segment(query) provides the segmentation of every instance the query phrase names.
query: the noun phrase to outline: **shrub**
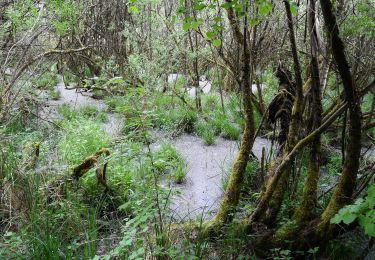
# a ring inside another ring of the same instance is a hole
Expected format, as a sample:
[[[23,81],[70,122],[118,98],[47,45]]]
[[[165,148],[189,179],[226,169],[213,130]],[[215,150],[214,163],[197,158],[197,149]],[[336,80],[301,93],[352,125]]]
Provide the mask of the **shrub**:
[[[168,143],[164,143],[158,151],[154,155],[155,158],[154,165],[156,169],[159,173],[165,174],[169,174],[172,180],[177,183],[182,183],[185,178],[187,173],[186,164],[182,156],[176,148],[172,145]]]
[[[43,74],[42,74],[40,78],[36,79],[35,78],[32,82],[37,88],[47,90],[54,90],[56,86],[59,82],[58,76],[55,73],[51,72],[47,72]]]
[[[241,130],[240,132],[239,128],[238,128],[227,121],[224,121],[221,127],[222,132],[222,136],[225,138],[233,140],[239,140],[241,135]]]
[[[198,121],[198,122],[195,126],[195,131],[199,137],[200,136],[204,140],[205,144],[210,145],[214,144],[215,140],[215,130],[212,124],[210,124],[204,121]]]

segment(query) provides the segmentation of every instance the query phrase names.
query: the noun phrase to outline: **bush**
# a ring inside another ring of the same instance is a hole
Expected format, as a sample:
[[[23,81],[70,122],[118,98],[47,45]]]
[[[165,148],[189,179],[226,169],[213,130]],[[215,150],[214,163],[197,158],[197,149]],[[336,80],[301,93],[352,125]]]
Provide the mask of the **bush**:
[[[215,140],[215,130],[212,124],[210,124],[204,121],[198,121],[198,122],[195,126],[195,131],[199,137],[200,136],[204,140],[205,144],[210,145],[214,144]]]
[[[166,131],[176,136],[184,132],[189,132],[187,133],[193,132],[194,125],[198,118],[195,111],[192,111],[182,107],[168,110],[159,110],[154,114],[153,121],[153,125],[158,128]]]
[[[241,135],[241,130],[240,132],[239,128],[238,128],[231,124],[227,121],[223,123],[221,127],[222,132],[222,136],[225,138],[233,140],[239,140]]]
[[[59,82],[58,75],[57,77],[56,73],[51,72],[47,72],[43,74],[42,74],[40,78],[32,80],[32,82],[37,88],[45,90],[54,90],[57,85]]]
[[[156,169],[159,173],[165,174],[169,174],[172,180],[177,183],[182,183],[185,178],[187,173],[186,164],[182,156],[176,148],[170,144],[164,143],[158,151],[154,155],[155,160],[154,165]]]

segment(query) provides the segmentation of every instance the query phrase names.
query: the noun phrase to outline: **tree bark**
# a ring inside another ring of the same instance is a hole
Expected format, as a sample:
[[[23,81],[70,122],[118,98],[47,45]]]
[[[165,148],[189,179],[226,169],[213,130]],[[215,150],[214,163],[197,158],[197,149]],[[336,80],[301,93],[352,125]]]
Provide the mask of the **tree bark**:
[[[265,189],[260,198],[256,208],[249,218],[247,223],[249,228],[253,222],[261,221],[267,224],[272,224],[276,218],[281,206],[284,196],[287,184],[293,164],[294,156],[287,156],[293,149],[299,138],[299,132],[301,119],[303,99],[303,87],[300,64],[298,56],[298,52],[294,32],[292,16],[289,2],[284,0],[288,28],[289,30],[289,38],[292,52],[296,82],[296,93],[294,101],[288,135],[283,154],[278,157],[274,162],[269,175],[271,176],[268,180]]]
[[[233,218],[233,214],[238,203],[244,178],[245,171],[252,147],[255,133],[255,129],[253,111],[253,107],[251,99],[252,92],[251,91],[251,53],[248,46],[247,37],[247,15],[245,15],[244,31],[243,34],[233,32],[235,33],[238,44],[242,43],[243,49],[242,73],[241,88],[244,108],[245,124],[240,150],[234,163],[229,180],[229,182],[224,197],[220,205],[218,212],[213,220],[206,224],[204,233],[213,235],[218,233],[221,226],[230,222]],[[228,11],[228,17],[231,21],[231,11]],[[243,38],[239,37],[243,35]]]
[[[310,157],[306,182],[304,186],[302,202],[295,211],[294,218],[299,225],[314,218],[317,200],[317,191],[320,172],[320,148],[321,146],[320,133],[314,139],[310,147]],[[316,13],[315,0],[309,0],[309,15],[308,13],[309,24],[311,52],[311,63],[310,68],[312,80],[312,108],[310,116],[311,131],[315,130],[321,125],[322,119],[321,87],[318,62],[319,52],[318,38],[316,26],[316,18],[315,11]]]
[[[345,97],[348,104],[349,115],[348,142],[346,149],[346,156],[339,182],[328,205],[322,215],[316,232],[319,239],[325,240],[330,238],[334,233],[336,226],[331,224],[330,223],[331,218],[343,207],[348,204],[351,200],[352,195],[355,188],[357,174],[359,166],[361,143],[361,112],[359,100],[344,50],[344,45],[340,37],[338,28],[336,18],[332,10],[332,3],[328,0],[320,0],[321,5],[326,28],[329,34],[330,44],[332,49],[332,53],[336,63],[338,70],[343,82]]]

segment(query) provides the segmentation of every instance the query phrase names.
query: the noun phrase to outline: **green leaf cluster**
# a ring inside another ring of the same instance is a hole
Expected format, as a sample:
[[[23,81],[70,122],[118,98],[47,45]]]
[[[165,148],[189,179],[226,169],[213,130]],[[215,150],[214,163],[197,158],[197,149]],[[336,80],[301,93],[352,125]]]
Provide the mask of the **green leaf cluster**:
[[[367,197],[358,199],[354,204],[346,206],[339,211],[331,220],[331,224],[338,224],[342,222],[345,224],[350,224],[357,220],[361,227],[364,228],[365,233],[370,236],[375,237],[375,183],[368,188],[367,193]]]

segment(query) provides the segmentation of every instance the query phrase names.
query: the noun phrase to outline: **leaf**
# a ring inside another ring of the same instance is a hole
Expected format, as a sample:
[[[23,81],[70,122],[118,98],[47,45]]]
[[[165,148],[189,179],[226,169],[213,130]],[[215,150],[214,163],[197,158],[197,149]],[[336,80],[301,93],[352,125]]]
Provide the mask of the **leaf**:
[[[176,13],[179,14],[183,14],[186,10],[187,9],[183,6],[181,6],[177,8]]]
[[[250,26],[255,26],[259,24],[260,24],[261,21],[255,18],[252,18],[250,21]]]
[[[190,26],[192,29],[197,30],[199,29],[199,27],[203,22],[203,20],[202,19],[198,19],[198,20],[192,22]]]
[[[222,8],[227,9],[231,8],[232,7],[232,3],[230,2],[225,2],[227,3],[223,3],[221,6]]]
[[[214,38],[217,34],[215,31],[210,31],[206,33],[206,37],[210,40]]]
[[[140,248],[138,249],[137,250],[132,252],[129,257],[128,259],[130,260],[135,259],[142,259],[144,258],[140,256],[143,255],[145,251],[144,248]]]
[[[375,237],[375,223],[372,221],[369,222],[364,225],[364,229],[366,234],[371,236],[374,237]]]
[[[349,224],[353,222],[357,217],[357,215],[349,212],[348,212],[342,216],[342,220],[345,224]]]
[[[264,15],[268,15],[272,10],[272,3],[268,2],[264,2],[260,5],[259,10],[260,14],[266,16]]]
[[[291,2],[290,5],[290,10],[293,15],[297,15],[298,13],[299,6],[298,8],[297,3],[293,2]]]
[[[286,256],[290,255],[291,251],[289,250],[281,250],[280,253],[281,255]]]
[[[123,210],[126,211],[130,209],[131,207],[131,202],[127,202],[118,207],[119,210]]]
[[[375,183],[373,184],[368,188],[367,193],[369,198],[374,199],[375,199]]]
[[[214,39],[216,40],[212,40],[214,41],[212,42],[215,47],[220,47],[222,43],[221,39]]]
[[[342,220],[340,215],[338,214],[336,214],[330,221],[331,224],[339,224]]]
[[[214,29],[217,31],[220,31],[226,29],[224,27],[216,24],[213,24],[212,27]]]
[[[207,7],[206,5],[202,3],[197,3],[199,4],[195,4],[193,7],[194,10],[200,11]]]
[[[238,12],[244,12],[244,5],[241,3],[237,2],[234,6],[234,9]]]
[[[215,17],[214,20],[215,22],[219,22],[223,20],[222,19],[219,15],[218,17]]]
[[[338,213],[332,218],[330,222],[333,224],[339,224],[341,221],[345,223],[345,224],[349,224],[353,222],[357,217],[358,215],[351,212],[351,210],[349,207],[345,207],[345,208],[340,209]]]
[[[191,27],[191,23],[189,22],[184,22],[182,28],[184,31],[188,31]]]
[[[171,24],[175,25],[173,24],[175,24],[177,19],[176,15],[173,15],[171,20]]]
[[[139,11],[138,6],[134,5],[130,6],[129,6],[128,10],[130,14],[131,13],[137,14]]]

